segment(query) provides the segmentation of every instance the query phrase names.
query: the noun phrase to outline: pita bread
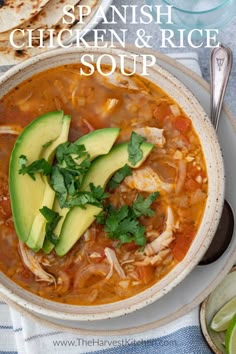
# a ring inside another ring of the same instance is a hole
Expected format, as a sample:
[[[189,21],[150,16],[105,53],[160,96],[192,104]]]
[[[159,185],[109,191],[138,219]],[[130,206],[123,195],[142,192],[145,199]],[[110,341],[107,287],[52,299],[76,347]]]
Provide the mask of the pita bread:
[[[50,0],[43,8],[38,14],[29,20],[21,24],[18,28],[23,30],[30,29],[34,30],[41,29],[47,29],[55,27],[62,19],[64,15],[63,11],[64,5],[74,6],[80,2],[77,0],[67,0],[66,3],[61,0]],[[11,30],[0,34],[0,41],[4,41],[9,40],[9,37],[13,29]],[[25,37],[20,31],[15,33],[14,38],[17,39],[21,39]],[[37,35],[37,33],[34,34]]]
[[[54,48],[49,48],[49,40],[47,40],[49,34],[48,29],[53,29],[55,37],[54,37],[53,43],[56,48],[58,44],[56,37],[60,30],[65,29],[73,29],[75,26],[77,30],[82,30],[86,26],[86,22],[76,23],[80,21],[80,12],[77,5],[85,5],[90,6],[92,10],[88,18],[92,19],[99,5],[99,0],[66,0],[66,5],[75,3],[75,9],[74,13],[75,17],[75,23],[71,24],[63,24],[62,19],[64,16],[62,9],[65,4],[64,0],[50,0],[43,10],[33,18],[20,26],[21,29],[35,29],[34,33],[34,37],[37,36],[38,30],[39,28],[44,30],[44,48],[39,48],[39,40],[34,40],[33,42],[34,48],[27,48],[28,39],[27,30],[24,37],[20,36],[14,36],[14,42],[18,45],[26,44],[23,48],[18,50],[10,45],[9,40],[10,31],[4,33],[0,33],[0,65],[13,65],[18,63],[37,54],[47,51]],[[65,43],[71,43],[71,35],[65,31],[61,39]],[[56,4],[61,7],[56,8],[50,7],[50,4],[55,6]],[[86,18],[87,12],[81,15]]]
[[[0,8],[0,32],[4,32],[17,27],[27,20],[28,20],[34,16],[39,13],[49,0],[2,0],[3,5]]]

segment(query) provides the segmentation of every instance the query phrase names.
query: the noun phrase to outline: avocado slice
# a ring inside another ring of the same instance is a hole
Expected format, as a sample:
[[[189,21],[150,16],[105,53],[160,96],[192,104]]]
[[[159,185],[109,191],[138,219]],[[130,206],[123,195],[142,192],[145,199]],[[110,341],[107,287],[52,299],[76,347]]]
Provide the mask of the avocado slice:
[[[86,150],[90,156],[90,161],[101,155],[104,155],[108,153],[112,147],[119,134],[120,130],[119,128],[102,128],[104,129],[99,129],[91,132],[85,135],[78,139],[75,143],[78,145],[84,145]],[[61,209],[58,201],[56,197],[53,207],[53,211],[58,212],[61,217],[62,217],[56,227],[54,231],[56,235],[60,235],[61,229],[66,216],[69,211],[68,207]],[[47,240],[45,240],[43,247],[44,253],[50,253],[54,247],[52,243]],[[75,160],[78,164],[82,162],[83,159],[79,160]]]
[[[45,188],[45,182],[39,174],[35,174],[35,181],[28,175],[19,175],[19,157],[23,155],[27,156],[28,162],[31,163],[41,158],[44,145],[51,141],[53,142],[61,133],[64,115],[62,111],[55,111],[44,115],[34,120],[25,128],[16,141],[11,155],[9,167],[9,187],[11,204],[15,228],[18,236],[24,243],[28,238],[35,216],[39,209],[44,196]]]
[[[152,144],[144,142],[141,146],[143,153],[142,159],[134,166],[129,163],[128,143],[119,144],[112,148],[108,154],[97,158],[92,164],[83,180],[81,190],[89,190],[89,184],[92,183],[96,186],[100,186],[104,188],[111,177],[115,172],[126,164],[133,168],[138,168],[143,163],[150,153],[153,148]],[[62,226],[59,243],[56,245],[55,250],[58,256],[63,256],[68,252],[93,222],[95,218],[103,209],[92,205],[87,205],[85,210],[78,207],[73,207],[67,214]]]
[[[45,236],[45,232],[46,220],[39,210],[45,206],[52,209],[55,198],[55,192],[51,187],[48,182],[48,178],[45,176],[42,177],[45,186],[44,195],[39,208],[33,221],[31,229],[26,243],[28,247],[32,249],[36,252],[43,247],[44,240]],[[69,116],[64,116],[63,119],[61,131],[60,135],[48,146],[42,154],[41,157],[50,163],[52,163],[55,155],[56,149],[59,145],[67,141],[70,127],[71,117]]]

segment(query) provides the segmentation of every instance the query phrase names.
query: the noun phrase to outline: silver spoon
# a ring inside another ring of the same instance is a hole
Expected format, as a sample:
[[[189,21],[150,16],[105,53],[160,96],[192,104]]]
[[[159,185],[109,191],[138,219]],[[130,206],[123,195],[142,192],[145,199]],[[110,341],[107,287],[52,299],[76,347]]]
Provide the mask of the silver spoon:
[[[217,132],[221,112],[224,95],[232,67],[233,59],[233,55],[231,49],[220,44],[220,46],[214,49],[211,54],[211,117],[211,121]],[[231,208],[228,202],[225,200],[221,218],[219,225],[212,242],[204,256],[199,264],[204,265],[209,264],[215,261],[224,253],[231,241],[234,228],[234,216]]]

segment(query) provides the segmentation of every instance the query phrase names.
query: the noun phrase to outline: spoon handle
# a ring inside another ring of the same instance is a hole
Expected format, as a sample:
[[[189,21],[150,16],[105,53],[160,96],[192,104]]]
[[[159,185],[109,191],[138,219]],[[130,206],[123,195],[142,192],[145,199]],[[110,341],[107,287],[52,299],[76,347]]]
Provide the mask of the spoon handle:
[[[231,71],[233,60],[233,55],[231,49],[227,47],[220,44],[220,46],[214,49],[211,54],[211,62],[210,60],[211,66],[211,120],[214,127],[217,130],[219,122],[220,114],[224,96],[229,77]]]

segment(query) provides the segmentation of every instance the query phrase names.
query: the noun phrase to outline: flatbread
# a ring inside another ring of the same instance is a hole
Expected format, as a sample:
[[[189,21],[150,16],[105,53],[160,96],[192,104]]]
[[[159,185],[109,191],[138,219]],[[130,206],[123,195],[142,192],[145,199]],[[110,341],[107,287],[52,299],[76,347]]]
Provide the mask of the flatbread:
[[[50,0],[43,8],[38,14],[29,20],[21,24],[18,28],[23,30],[30,29],[34,30],[41,29],[47,29],[55,27],[62,19],[64,15],[63,10],[64,5],[76,6],[79,2],[78,0],[67,0],[66,3],[61,0]],[[13,29],[11,30],[0,34],[0,41],[4,41],[9,40],[10,35]],[[15,39],[20,39],[25,38],[19,30],[14,36]]]
[[[46,16],[39,16],[46,8],[51,3],[58,3],[62,2],[65,6],[64,0],[51,0],[45,7],[37,16],[31,20],[32,22],[28,28],[35,28],[34,36],[37,36],[37,29],[44,29],[44,44],[46,47],[42,48],[38,47],[39,43],[38,39],[33,41],[34,48],[27,48],[27,42],[28,37],[26,31],[26,36],[23,38],[14,36],[14,40],[15,44],[20,46],[21,44],[26,43],[26,44],[23,48],[18,50],[11,46],[9,42],[9,35],[11,31],[5,33],[0,33],[0,65],[13,65],[33,56],[52,49],[47,47],[49,45],[49,40],[45,40],[49,37],[47,29],[54,29],[55,37],[53,43],[56,48],[58,45],[56,40],[56,36],[60,30],[73,28],[75,25],[77,29],[82,30],[85,25],[84,23],[79,24],[78,21],[80,21],[79,15],[80,13],[78,9],[77,5],[86,5],[91,7],[92,11],[88,17],[92,18],[97,9],[98,4],[98,0],[75,0],[77,1],[69,0],[65,0],[67,5],[68,4],[72,5],[72,1],[76,3],[74,12],[75,18],[75,24],[62,24],[62,19],[64,15],[62,10],[54,11],[57,16],[53,16],[52,7],[50,12],[48,11]],[[70,34],[65,32],[62,37],[61,40],[66,43],[71,41],[70,38],[71,38]],[[34,22],[35,18],[39,21],[39,18],[41,18],[41,22],[36,22],[38,23],[40,27],[36,27]],[[86,17],[88,13],[84,13],[81,17]],[[51,24],[48,21],[54,19]],[[59,21],[55,24],[55,19]],[[44,22],[45,27],[42,26]],[[6,37],[3,36],[8,33]],[[25,24],[23,24],[22,29]],[[30,21],[26,22],[29,23]]]
[[[8,31],[11,29],[16,28],[26,21],[38,14],[49,1],[50,0],[1,0],[0,5],[1,3],[0,12],[0,32]]]

